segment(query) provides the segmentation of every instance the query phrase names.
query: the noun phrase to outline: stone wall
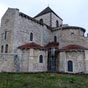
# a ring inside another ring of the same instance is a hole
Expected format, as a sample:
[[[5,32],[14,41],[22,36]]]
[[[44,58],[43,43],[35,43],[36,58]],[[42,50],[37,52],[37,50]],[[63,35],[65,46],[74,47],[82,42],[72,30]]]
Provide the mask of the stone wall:
[[[58,30],[58,38],[59,44],[59,48],[61,48],[68,45],[73,44],[75,44],[86,47],[87,42],[86,44],[86,38],[82,35],[84,34],[81,35],[80,33],[82,32],[83,33],[84,32],[78,29],[65,29],[63,30]],[[79,31],[80,31],[81,32],[79,32]]]
[[[20,58],[16,57],[16,54],[13,54],[9,53],[11,54],[2,53],[4,54],[0,53],[0,72],[15,72],[19,71],[20,73]]]
[[[18,15],[20,14],[20,13],[18,9],[13,9],[9,8],[3,17],[1,23],[1,30],[0,35],[1,35],[0,39],[1,41],[0,45],[4,45],[4,47],[7,43],[9,46],[9,52],[15,52],[18,46],[23,44],[25,43],[34,42],[38,44],[43,46],[47,44],[49,43],[47,42],[50,42],[52,33],[51,33],[50,29],[49,29],[44,25],[42,25],[32,20],[31,19],[33,18],[29,18],[29,19],[23,16]],[[30,33],[33,33],[33,41],[30,41]],[[4,39],[5,35],[5,31],[8,31],[7,38],[8,39]]]
[[[43,22],[49,26],[54,27],[56,27],[56,23],[57,19],[60,27],[61,23],[62,25],[63,23],[62,19],[58,17],[52,12],[45,14],[41,16],[34,18],[37,20],[43,19]]]
[[[7,53],[0,54],[0,72],[40,72],[47,71],[47,51],[35,49],[30,49],[28,50],[24,50],[20,52],[22,53],[18,53],[14,54],[9,53],[5,54]],[[39,60],[39,56],[42,55],[43,55],[43,63],[40,63]]]
[[[46,25],[50,26],[50,13],[46,13],[48,14],[45,14],[41,16],[34,18],[39,21],[41,20],[39,19],[43,19],[43,23],[48,24]]]
[[[57,66],[59,66],[58,69],[59,72],[66,72],[66,68],[65,70],[66,66],[66,53],[64,52],[60,52],[58,57],[59,61],[58,59],[59,64],[58,62],[59,65]]]
[[[55,15],[56,14],[52,13],[52,27],[56,27],[56,22],[58,19],[59,26],[63,24],[63,20]]]
[[[49,41],[49,36],[51,35],[51,31],[48,29],[47,28],[45,25],[41,25],[31,20],[24,17],[18,15],[16,21],[15,20],[14,34],[14,46],[15,48],[19,46],[20,45],[24,44],[25,43],[34,42],[38,44],[44,46],[42,45],[46,45]],[[33,41],[30,41],[30,33],[33,33]]]
[[[28,19],[19,15],[19,10],[15,9],[13,9],[9,8],[5,14],[2,19],[1,32],[1,34],[5,32],[6,31],[10,31],[10,34],[8,34],[7,39],[8,40],[2,40],[3,38],[1,37],[2,42],[1,43],[0,45],[3,45],[8,44],[9,48],[9,52],[7,53],[16,53],[20,54],[18,55],[21,59],[20,58],[19,62],[17,60],[17,64],[18,63],[20,63],[20,71],[25,71],[23,72],[30,71],[46,71],[47,69],[47,55],[45,54],[48,54],[44,51],[38,50],[33,50],[33,51],[36,55],[36,58],[33,54],[32,57],[33,55],[33,59],[30,59],[30,56],[28,57],[32,51],[28,52],[24,51],[22,54],[22,51],[17,49],[17,47],[23,44],[27,43],[34,42],[38,44],[43,46],[47,44],[48,44],[49,40],[50,40],[49,37],[51,35],[51,31],[48,29],[47,28],[45,25],[41,25],[38,23],[30,19]],[[4,66],[5,67],[1,68],[1,72],[2,70],[5,71],[14,71],[18,70],[17,66],[18,66],[18,64],[15,66],[11,66],[15,64],[13,62],[15,61],[10,61],[10,59],[8,59],[8,62],[7,62],[3,60],[2,60],[4,64],[0,67]],[[38,60],[39,56],[42,52],[44,59],[44,63],[42,64],[40,63],[39,65]],[[30,35],[31,31],[33,34],[33,41],[30,41]],[[13,63],[12,65],[8,66],[7,65],[11,63]],[[11,56],[11,60],[14,60],[13,56],[12,58]],[[4,23],[7,22],[8,22],[8,25]],[[13,68],[17,68],[17,69],[12,70]],[[7,59],[7,58],[8,57],[4,58]],[[29,64],[28,62],[29,60]],[[6,28],[8,29],[5,29]],[[5,50],[4,51],[5,53]]]
[[[72,51],[70,52],[60,52],[59,63],[60,64],[59,67],[59,71],[62,72],[68,72],[68,61],[72,61],[73,63],[73,72],[72,73],[86,72],[85,71],[85,60],[84,55],[85,55],[83,51]]]
[[[43,50],[33,49],[29,49],[27,50],[23,50],[22,57],[21,68],[22,68],[21,72],[40,72],[47,71],[47,52]],[[40,63],[39,60],[39,56],[42,55],[43,55],[43,63]]]
[[[88,50],[85,50],[85,73],[88,73]]]
[[[9,8],[6,12],[2,18],[1,22],[0,37],[0,48],[3,44],[4,48],[3,54],[5,51],[6,44],[8,44],[8,53],[17,53],[18,56],[10,55],[0,55],[0,71],[17,71],[30,72],[47,71],[47,52],[43,50],[38,49],[20,50],[19,51],[18,46],[22,45],[26,43],[34,42],[42,46],[44,46],[48,44],[49,42],[53,42],[54,40],[54,36],[57,36],[57,42],[59,42],[59,44],[58,48],[60,49],[65,46],[72,44],[75,44],[86,47],[87,49],[88,45],[88,37],[84,37],[84,32],[80,29],[68,29],[60,30],[62,29],[52,32],[51,29],[47,28],[47,26],[41,24],[37,21],[23,13],[20,16],[20,13],[18,9],[15,9]],[[58,71],[63,72],[68,72],[67,69],[67,63],[70,59],[73,63],[73,71],[74,73],[81,72],[88,72],[87,59],[88,53],[86,50],[84,55],[84,51],[72,51],[68,52],[62,52],[58,53],[58,55],[59,63],[58,61],[59,67]],[[49,13],[45,14],[36,18],[38,20],[40,20],[42,18],[47,25],[51,25],[52,22],[52,27],[56,27],[56,20],[58,20],[59,21],[59,25],[62,24],[62,20],[55,15],[55,14],[54,14]],[[43,63],[39,63],[39,56],[42,55],[43,55],[44,60]],[[30,41],[30,33],[33,33],[33,41]],[[6,40],[5,37],[5,31],[6,33]],[[19,59],[16,58],[20,57],[19,58]],[[51,20],[51,24],[50,22]],[[51,16],[53,17],[50,17]]]
[[[1,24],[0,35],[0,42],[1,40],[0,44],[0,48],[2,44],[4,47],[4,52],[5,54],[5,49],[7,43],[9,48],[8,51],[9,53],[13,51],[12,46],[13,48],[13,41],[12,43],[13,37],[14,23],[15,19],[15,15],[16,11],[19,11],[17,9],[13,9],[9,8],[4,15],[1,20]]]

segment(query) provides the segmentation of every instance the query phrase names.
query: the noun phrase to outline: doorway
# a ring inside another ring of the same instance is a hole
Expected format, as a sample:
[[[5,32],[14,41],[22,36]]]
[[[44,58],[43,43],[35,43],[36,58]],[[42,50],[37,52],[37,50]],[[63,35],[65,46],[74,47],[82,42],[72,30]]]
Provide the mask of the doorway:
[[[50,71],[56,71],[56,57],[57,59],[56,55],[56,51],[54,55],[52,55],[52,51],[53,50],[49,49],[48,54],[48,62],[47,60],[48,68],[47,66],[49,72]]]

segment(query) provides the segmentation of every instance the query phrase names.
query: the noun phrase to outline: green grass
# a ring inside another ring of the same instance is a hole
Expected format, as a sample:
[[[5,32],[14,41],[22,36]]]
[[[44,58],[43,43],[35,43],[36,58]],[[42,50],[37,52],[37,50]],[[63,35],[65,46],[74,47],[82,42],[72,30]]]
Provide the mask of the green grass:
[[[51,73],[39,73],[35,74],[31,73],[0,73],[0,88],[88,88],[88,75],[75,75],[67,74]]]

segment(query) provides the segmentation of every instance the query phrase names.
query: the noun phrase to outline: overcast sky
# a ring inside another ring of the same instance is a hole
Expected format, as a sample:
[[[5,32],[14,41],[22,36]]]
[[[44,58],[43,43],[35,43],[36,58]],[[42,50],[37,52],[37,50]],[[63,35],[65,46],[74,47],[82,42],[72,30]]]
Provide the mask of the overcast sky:
[[[68,24],[74,26],[80,26],[86,29],[88,33],[88,0],[0,0],[0,20],[1,18],[7,9],[8,7],[13,8],[17,8],[22,12],[32,17],[34,16],[44,9],[48,6],[53,10],[63,19],[63,23],[66,24]]]

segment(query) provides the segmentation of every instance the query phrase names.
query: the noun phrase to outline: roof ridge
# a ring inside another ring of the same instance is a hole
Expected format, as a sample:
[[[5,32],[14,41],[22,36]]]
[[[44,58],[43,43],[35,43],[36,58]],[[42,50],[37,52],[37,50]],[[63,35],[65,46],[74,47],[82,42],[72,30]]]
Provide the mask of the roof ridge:
[[[44,14],[50,12],[54,11],[48,6],[49,7],[47,7],[34,17],[35,18]]]
[[[56,16],[62,20],[64,20],[58,16],[49,6],[47,7],[34,17],[35,18],[39,16],[43,15],[50,12],[54,13]]]

